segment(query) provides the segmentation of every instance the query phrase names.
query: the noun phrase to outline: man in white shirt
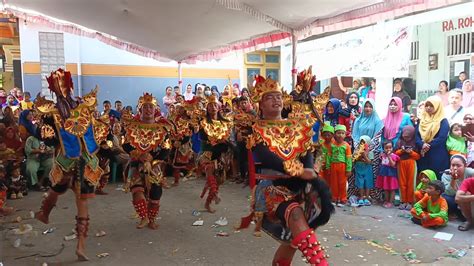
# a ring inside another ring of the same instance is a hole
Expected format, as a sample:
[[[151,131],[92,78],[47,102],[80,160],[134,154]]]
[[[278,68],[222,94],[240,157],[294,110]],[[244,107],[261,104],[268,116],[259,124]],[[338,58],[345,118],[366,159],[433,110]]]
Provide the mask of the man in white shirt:
[[[463,94],[462,90],[458,89],[454,89],[449,92],[449,96],[448,100],[449,104],[445,107],[445,118],[448,119],[449,124],[451,125],[455,123],[463,124],[463,119],[465,112],[464,108],[462,106],[462,102]]]

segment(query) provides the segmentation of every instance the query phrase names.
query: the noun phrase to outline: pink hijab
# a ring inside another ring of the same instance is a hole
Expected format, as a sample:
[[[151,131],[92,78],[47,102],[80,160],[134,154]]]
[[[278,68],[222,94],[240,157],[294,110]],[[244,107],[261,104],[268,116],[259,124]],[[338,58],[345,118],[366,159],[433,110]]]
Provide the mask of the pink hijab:
[[[389,102],[389,103],[393,100],[399,108],[397,112],[393,113],[389,110],[387,111],[387,115],[383,122],[384,124],[384,135],[385,139],[392,140],[395,138],[398,132],[403,118],[403,114],[402,109],[403,109],[402,100],[398,97],[392,97]]]

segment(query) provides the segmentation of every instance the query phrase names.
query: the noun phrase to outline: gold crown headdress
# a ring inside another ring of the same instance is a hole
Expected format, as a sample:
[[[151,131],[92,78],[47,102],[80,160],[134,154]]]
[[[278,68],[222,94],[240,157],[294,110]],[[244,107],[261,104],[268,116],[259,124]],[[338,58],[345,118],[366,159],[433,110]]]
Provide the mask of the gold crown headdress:
[[[255,85],[251,91],[251,97],[254,102],[259,102],[265,94],[272,92],[277,92],[282,93],[282,89],[280,85],[275,81],[270,78],[265,79],[265,78],[259,75],[255,77],[256,83]]]
[[[157,101],[155,97],[148,93],[144,93],[144,95],[139,98],[138,105],[138,109],[141,109],[144,104],[149,103],[150,103],[156,107],[157,105]]]

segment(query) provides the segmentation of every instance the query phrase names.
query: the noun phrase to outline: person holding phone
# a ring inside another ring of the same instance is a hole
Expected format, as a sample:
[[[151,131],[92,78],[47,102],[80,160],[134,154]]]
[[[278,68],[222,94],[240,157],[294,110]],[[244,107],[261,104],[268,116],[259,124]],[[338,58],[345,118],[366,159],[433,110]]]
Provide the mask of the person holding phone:
[[[463,134],[467,141],[467,163],[469,167],[473,168],[474,166],[474,116],[471,114],[466,114],[463,119],[463,126],[462,130]]]

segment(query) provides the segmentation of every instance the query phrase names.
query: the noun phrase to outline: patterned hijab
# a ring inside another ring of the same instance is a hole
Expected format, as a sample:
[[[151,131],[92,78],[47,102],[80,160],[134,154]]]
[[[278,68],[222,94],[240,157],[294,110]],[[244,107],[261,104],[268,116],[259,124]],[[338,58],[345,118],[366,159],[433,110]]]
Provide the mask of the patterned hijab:
[[[426,112],[422,114],[419,125],[419,130],[422,140],[426,143],[430,143],[438,132],[440,128],[441,120],[444,119],[444,108],[439,97],[435,96],[431,96],[426,100],[425,105],[429,102],[434,106],[434,113],[431,115]]]
[[[395,102],[398,107],[398,111],[394,113],[393,113],[389,110],[387,111],[387,115],[385,119],[384,120],[384,135],[385,139],[389,140],[393,140],[397,135],[399,131],[400,125],[402,121],[403,117],[403,107],[402,100],[398,97],[392,97],[389,102],[395,101]]]

